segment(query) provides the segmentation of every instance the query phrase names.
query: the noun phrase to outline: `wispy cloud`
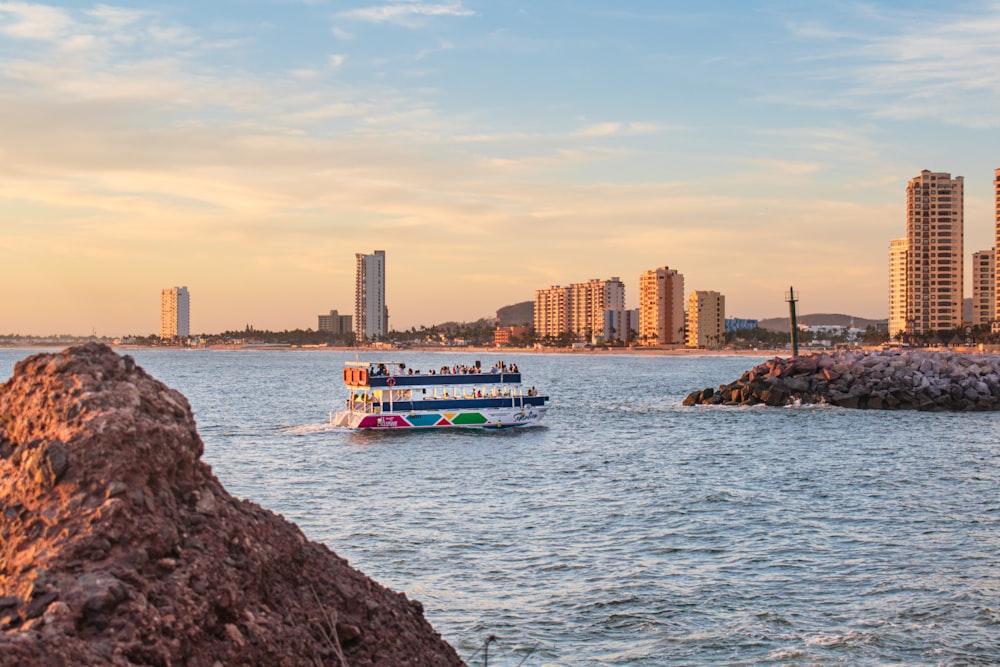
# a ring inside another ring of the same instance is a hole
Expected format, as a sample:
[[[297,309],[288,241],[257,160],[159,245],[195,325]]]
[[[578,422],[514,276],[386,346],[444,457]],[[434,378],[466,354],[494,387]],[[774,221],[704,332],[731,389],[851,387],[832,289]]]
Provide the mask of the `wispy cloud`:
[[[62,38],[73,25],[73,21],[67,13],[61,10],[50,6],[17,2],[18,3],[0,3],[0,32],[10,37],[21,39],[52,41]]]
[[[435,4],[415,2],[406,2],[387,4],[350,10],[339,13],[340,17],[375,23],[390,23],[407,26],[414,26],[414,20],[419,18],[443,16],[473,16],[475,12],[463,6],[462,2],[439,3]]]
[[[878,25],[878,32],[851,31],[829,28],[817,23],[787,25],[791,33],[806,40],[815,40],[833,50],[828,60],[836,62],[836,69],[819,69],[813,73],[830,82],[838,82],[844,86],[839,93],[822,103],[864,110],[876,117],[899,119],[936,118],[948,123],[973,127],[999,127],[1000,118],[995,111],[1000,105],[1000,4],[995,2],[973,7],[974,17],[950,6],[939,12],[885,11],[873,17],[871,8],[864,8],[865,20]],[[787,94],[783,99],[809,105],[816,101]]]
[[[754,161],[756,165],[785,176],[796,176],[813,174],[822,170],[823,164],[805,162],[770,159]]]
[[[638,122],[625,123],[621,122],[604,122],[587,126],[576,131],[573,136],[584,138],[594,138],[618,136],[635,136],[655,134],[671,129],[654,123]]]

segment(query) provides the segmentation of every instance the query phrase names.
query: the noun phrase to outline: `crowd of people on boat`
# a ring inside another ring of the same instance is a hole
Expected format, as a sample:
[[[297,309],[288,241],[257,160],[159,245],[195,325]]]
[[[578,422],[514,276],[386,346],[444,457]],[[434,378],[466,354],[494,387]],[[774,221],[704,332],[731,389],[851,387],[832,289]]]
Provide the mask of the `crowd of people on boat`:
[[[480,360],[476,360],[472,365],[465,365],[441,366],[439,370],[432,369],[428,371],[428,375],[453,375],[480,374],[486,372],[493,374],[518,373],[518,366],[513,363],[508,364],[501,360],[493,364],[489,371],[483,371]],[[373,376],[406,375],[421,375],[421,370],[411,368],[407,369],[404,363],[399,363],[395,372],[391,374],[385,363],[380,363],[370,368],[369,374]]]

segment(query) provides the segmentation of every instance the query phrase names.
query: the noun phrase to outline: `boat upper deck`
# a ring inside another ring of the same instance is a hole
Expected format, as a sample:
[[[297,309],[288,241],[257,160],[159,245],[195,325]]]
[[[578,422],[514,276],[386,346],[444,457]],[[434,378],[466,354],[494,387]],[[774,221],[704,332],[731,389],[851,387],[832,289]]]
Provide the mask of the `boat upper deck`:
[[[503,365],[484,370],[476,366],[458,368],[456,372],[446,367],[442,367],[441,372],[434,371],[424,372],[407,369],[403,363],[395,362],[390,363],[348,362],[344,370],[344,384],[350,387],[375,389],[380,388],[444,387],[451,386],[503,384],[516,385],[521,383],[521,374],[514,365]]]

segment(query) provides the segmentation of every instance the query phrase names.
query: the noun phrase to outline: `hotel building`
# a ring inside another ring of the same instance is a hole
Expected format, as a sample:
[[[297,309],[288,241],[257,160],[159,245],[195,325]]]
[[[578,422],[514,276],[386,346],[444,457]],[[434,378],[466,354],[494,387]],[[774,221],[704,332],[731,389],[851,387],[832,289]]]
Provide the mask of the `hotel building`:
[[[677,270],[664,266],[646,271],[640,276],[639,289],[640,293],[639,314],[639,344],[646,346],[682,344],[685,325],[684,308],[684,278]]]
[[[385,301],[385,251],[376,250],[371,254],[356,253],[356,293],[354,321],[356,341],[360,342],[377,339],[386,335],[388,331],[388,313]]]
[[[187,286],[169,288],[161,290],[160,339],[182,339],[190,336],[190,296]]]
[[[995,249],[974,252],[972,256],[972,326],[978,326],[990,325],[995,318]]]
[[[571,334],[574,340],[592,343],[616,339],[627,340],[627,331],[623,329],[627,322],[624,285],[617,276],[607,280],[593,279],[584,283],[576,283],[566,287],[556,286],[536,291],[534,307],[534,328],[537,337],[555,339],[564,334]]]
[[[693,291],[688,298],[687,307],[687,319],[686,342],[687,347],[706,348],[720,347],[725,340],[726,327],[725,312],[725,296],[716,291]]]
[[[907,212],[906,228],[907,258],[905,284],[906,297],[905,316],[907,330],[915,333],[956,329],[963,325],[964,271],[963,255],[964,231],[964,179],[960,176],[953,178],[947,173],[923,170],[920,175],[910,180],[906,190]]]
[[[901,333],[906,331],[906,283],[907,261],[907,239],[894,239],[890,242],[889,259],[889,306],[888,333],[891,341]]]

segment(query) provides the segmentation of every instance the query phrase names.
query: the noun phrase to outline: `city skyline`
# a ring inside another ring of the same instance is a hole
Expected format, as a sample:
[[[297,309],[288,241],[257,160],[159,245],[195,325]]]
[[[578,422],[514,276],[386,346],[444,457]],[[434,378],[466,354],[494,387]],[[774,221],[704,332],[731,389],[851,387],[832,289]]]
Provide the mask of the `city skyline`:
[[[390,255],[385,296],[394,330],[490,316],[501,306],[531,300],[537,288],[621,275],[628,304],[639,304],[639,277],[649,266],[676,266],[690,286],[725,293],[727,315],[756,318],[782,316],[786,288],[794,284],[804,312],[841,312],[872,319],[887,318],[886,249],[906,221],[906,182],[924,169],[965,177],[964,259],[994,246],[997,107],[1000,102],[1000,2],[879,2],[867,3],[724,2],[686,7],[641,2],[514,5],[482,2],[222,0],[216,3],[0,3],[0,146],[6,157],[0,193],[0,261],[5,265],[0,330],[24,334],[148,335],[159,325],[150,297],[166,285],[187,284],[197,295],[196,331],[315,328],[317,313],[353,305],[355,252],[378,247]],[[965,270],[964,293],[971,296],[971,270]]]

